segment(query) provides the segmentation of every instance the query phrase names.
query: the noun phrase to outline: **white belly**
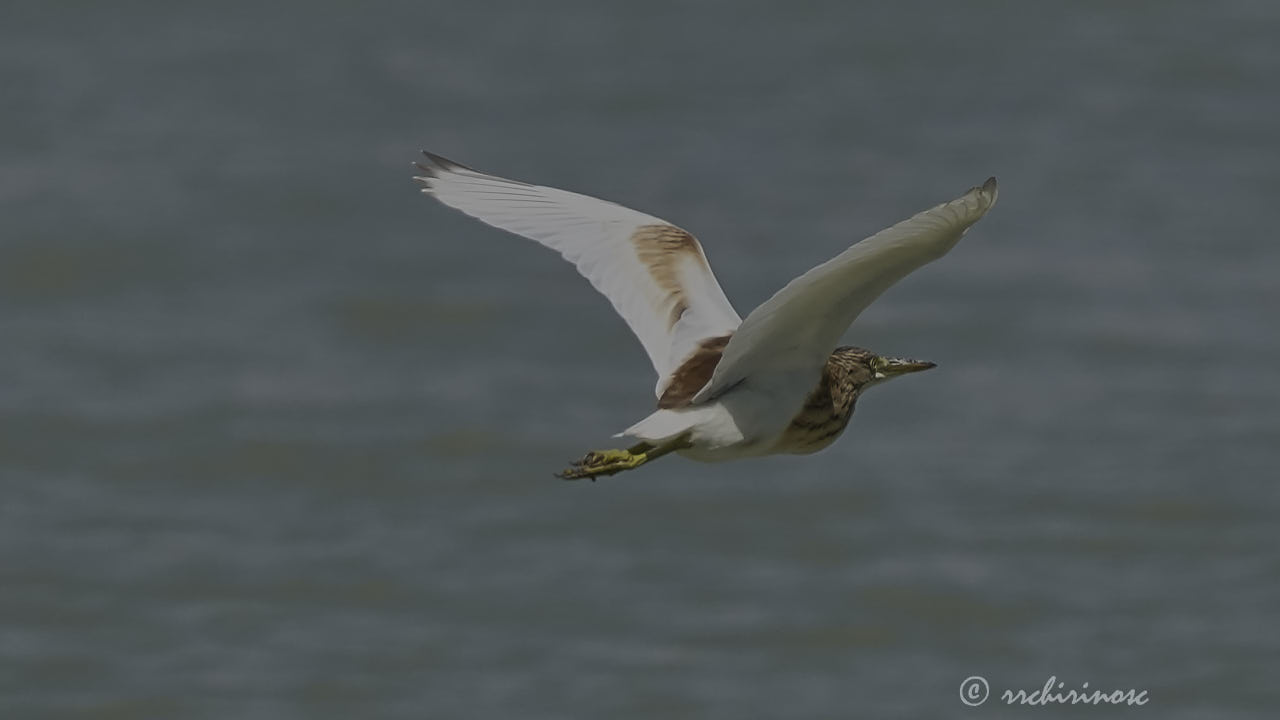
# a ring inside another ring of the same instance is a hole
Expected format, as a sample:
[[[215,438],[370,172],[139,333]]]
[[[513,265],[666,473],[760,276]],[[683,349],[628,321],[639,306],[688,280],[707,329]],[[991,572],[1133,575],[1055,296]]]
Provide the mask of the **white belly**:
[[[678,451],[683,457],[706,462],[715,462],[774,453],[779,438],[802,404],[805,396],[804,385],[799,386],[803,389],[742,387],[734,389],[715,401],[687,408],[659,410],[620,434],[655,444],[688,433],[691,446]]]

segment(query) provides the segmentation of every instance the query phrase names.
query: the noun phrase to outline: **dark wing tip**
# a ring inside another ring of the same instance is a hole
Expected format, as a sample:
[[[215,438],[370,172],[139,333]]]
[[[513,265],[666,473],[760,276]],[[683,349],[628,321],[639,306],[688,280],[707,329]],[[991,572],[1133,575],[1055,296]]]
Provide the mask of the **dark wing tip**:
[[[414,180],[430,188],[430,180],[438,177],[443,173],[455,172],[459,170],[471,170],[465,166],[423,149],[421,153],[425,160],[424,162],[414,162],[413,165],[424,174],[419,177],[415,177]]]
[[[993,176],[987,179],[981,186],[974,186],[967,192],[965,197],[971,197],[976,196],[985,202],[986,209],[994,205],[998,197],[998,186],[996,178]]]
[[[435,168],[420,162],[413,162],[412,165],[422,174],[417,176],[413,176],[411,180],[423,186],[423,192],[430,192],[431,186],[431,181],[439,175],[438,171]]]
[[[433,178],[438,176],[440,172],[448,169],[448,166],[442,160],[444,159],[434,155],[423,149],[421,152],[426,161],[416,162],[412,164],[427,178]]]
[[[480,178],[499,183],[528,186],[530,184],[515,180],[494,177],[426,150],[420,150],[426,162],[414,162],[415,166],[422,171],[427,179],[438,178],[445,174],[456,173],[465,173],[475,178]]]
[[[430,152],[424,149],[420,152],[427,160],[432,169],[423,168],[434,174],[441,171],[450,172],[454,172],[461,170],[476,172],[474,169],[448,159],[444,157]]]
[[[997,181],[993,175],[985,181],[981,188],[982,193],[988,200],[988,209],[996,204],[999,195]]]

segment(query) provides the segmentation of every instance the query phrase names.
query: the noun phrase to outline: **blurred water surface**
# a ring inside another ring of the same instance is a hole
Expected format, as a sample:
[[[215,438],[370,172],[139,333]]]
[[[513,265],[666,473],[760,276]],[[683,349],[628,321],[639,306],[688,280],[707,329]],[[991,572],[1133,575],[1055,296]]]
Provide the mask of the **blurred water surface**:
[[[1280,8],[1269,2],[1046,5],[993,3],[404,3],[10,3],[0,32],[0,490],[0,717],[749,718],[1080,716],[1105,709],[1002,707],[1001,689],[1039,689],[1052,674],[1072,687],[1147,689],[1159,718],[1267,718],[1280,704],[1280,553],[1277,549],[1280,365],[1275,198],[1280,195]],[[651,410],[653,378],[642,351],[607,305],[554,254],[446,211],[414,193],[409,164],[420,146],[498,174],[589,192],[663,216],[699,234],[725,290],[743,315],[792,277],[870,233],[997,174],[1001,203],[947,258],[900,283],[857,322],[850,342],[938,362],[939,369],[870,392],[845,437],[823,454],[709,466],[675,459],[595,484],[563,484],[550,473]],[[971,674],[988,678],[994,698],[976,712],[962,706],[956,689]]]

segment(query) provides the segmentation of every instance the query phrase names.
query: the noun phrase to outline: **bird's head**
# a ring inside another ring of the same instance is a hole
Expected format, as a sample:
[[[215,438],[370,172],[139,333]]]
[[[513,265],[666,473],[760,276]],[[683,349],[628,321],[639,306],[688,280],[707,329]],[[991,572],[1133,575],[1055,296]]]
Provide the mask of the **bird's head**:
[[[860,390],[903,375],[930,369],[935,367],[936,363],[905,358],[882,356],[865,349],[853,347],[840,347],[832,354],[832,361],[846,371]]]

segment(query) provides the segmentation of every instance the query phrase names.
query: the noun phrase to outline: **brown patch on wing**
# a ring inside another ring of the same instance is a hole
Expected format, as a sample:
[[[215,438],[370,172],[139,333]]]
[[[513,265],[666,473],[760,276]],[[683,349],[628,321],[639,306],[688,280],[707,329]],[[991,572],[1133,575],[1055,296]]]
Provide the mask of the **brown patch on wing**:
[[[681,262],[691,258],[705,266],[706,260],[696,239],[686,231],[670,225],[654,224],[641,226],[634,231],[630,238],[639,260],[646,267],[663,294],[660,308],[667,310],[668,329],[674,326],[688,308],[688,302],[681,284],[678,271]]]
[[[658,401],[658,409],[668,409],[687,406],[695,395],[709,382],[715,369],[722,357],[723,351],[732,335],[701,339],[695,349],[670,376],[670,381]]]

